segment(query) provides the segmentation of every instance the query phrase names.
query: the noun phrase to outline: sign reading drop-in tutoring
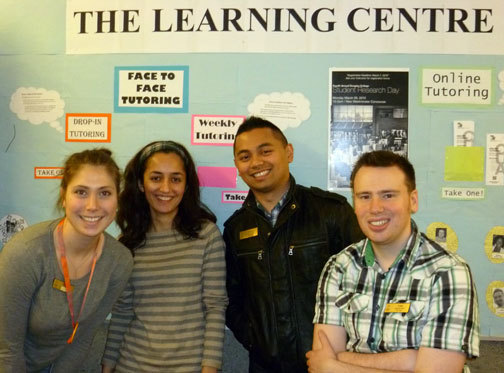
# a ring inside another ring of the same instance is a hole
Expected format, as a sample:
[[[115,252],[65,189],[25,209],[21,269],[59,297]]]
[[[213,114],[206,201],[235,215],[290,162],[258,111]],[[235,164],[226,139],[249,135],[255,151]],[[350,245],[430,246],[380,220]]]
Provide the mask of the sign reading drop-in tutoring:
[[[140,67],[115,67],[114,112],[131,113],[188,113],[188,88],[189,70],[188,66],[144,66]]]

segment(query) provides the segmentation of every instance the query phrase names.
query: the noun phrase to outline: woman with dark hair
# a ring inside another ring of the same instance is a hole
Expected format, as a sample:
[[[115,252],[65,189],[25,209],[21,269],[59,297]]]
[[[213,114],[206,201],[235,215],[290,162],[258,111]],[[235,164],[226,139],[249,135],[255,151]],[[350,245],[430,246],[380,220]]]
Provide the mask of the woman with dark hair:
[[[138,152],[128,164],[125,171],[125,185],[119,199],[118,223],[122,233],[120,239],[133,253],[135,262],[132,276],[123,296],[114,308],[103,360],[103,372],[176,372],[215,372],[221,367],[225,312],[226,305],[224,245],[220,232],[215,224],[216,218],[200,201],[199,183],[194,163],[188,151],[182,145],[172,141],[159,141],[148,144]]]
[[[133,261],[128,249],[104,231],[115,218],[120,184],[120,172],[108,149],[94,149],[72,154],[65,162],[57,205],[64,211],[64,217],[30,226],[17,234],[5,245],[0,255],[0,371],[12,373],[27,372],[42,372],[63,373],[79,371],[91,345],[95,334],[102,325],[126,285],[132,269]]]

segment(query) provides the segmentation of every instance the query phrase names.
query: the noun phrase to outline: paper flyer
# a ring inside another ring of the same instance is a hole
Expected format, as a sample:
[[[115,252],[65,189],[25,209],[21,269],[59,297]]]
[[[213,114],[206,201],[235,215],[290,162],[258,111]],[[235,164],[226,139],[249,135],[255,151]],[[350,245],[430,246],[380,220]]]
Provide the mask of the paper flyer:
[[[486,167],[486,185],[504,185],[504,133],[495,133],[491,134],[487,134]]]
[[[468,147],[473,146],[474,134],[474,121],[470,121],[466,120],[462,121],[457,120],[453,122],[454,129],[453,134],[454,132],[454,141],[453,146],[459,146]]]
[[[362,153],[374,150],[389,150],[407,157],[408,149],[408,77],[409,73],[407,69],[382,69],[370,68],[364,69],[342,68],[331,68],[330,72],[329,91],[329,133],[328,190],[348,189],[350,185],[350,178],[351,170],[355,162]]]

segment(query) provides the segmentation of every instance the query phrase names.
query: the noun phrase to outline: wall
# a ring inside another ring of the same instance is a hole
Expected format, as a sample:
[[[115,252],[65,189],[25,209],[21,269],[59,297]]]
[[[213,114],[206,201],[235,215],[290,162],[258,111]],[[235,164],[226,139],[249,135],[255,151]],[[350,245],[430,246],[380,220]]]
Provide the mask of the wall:
[[[474,145],[486,148],[488,133],[504,133],[504,107],[497,102],[503,94],[503,87],[499,88],[498,73],[504,70],[504,57],[501,52],[494,54],[332,53],[131,53],[109,54],[65,54],[65,2],[50,0],[6,1],[0,4],[0,77],[0,220],[10,214],[21,216],[29,224],[59,216],[54,207],[58,190],[58,179],[38,179],[34,177],[34,167],[59,167],[66,155],[88,147],[102,145],[109,147],[122,167],[137,150],[150,141],[161,139],[171,139],[187,145],[199,166],[233,167],[232,147],[226,146],[191,145],[191,120],[193,114],[232,115],[249,115],[248,106],[259,94],[277,92],[299,92],[310,102],[310,116],[297,127],[285,129],[285,134],[294,146],[295,155],[291,170],[299,183],[327,188],[328,166],[329,68],[405,68],[409,70],[408,128],[409,156],[417,171],[420,209],[414,218],[422,231],[435,221],[448,224],[456,235],[458,252],[471,266],[477,286],[481,312],[481,331],[483,336],[504,337],[504,319],[490,308],[487,302],[489,285],[495,281],[504,281],[502,260],[491,261],[485,252],[485,240],[492,227],[504,225],[502,214],[504,209],[503,186],[486,185],[485,181],[445,181],[445,165],[446,147],[453,144],[453,121],[470,120],[475,122]],[[188,111],[183,113],[120,113],[114,111],[115,66],[189,66]],[[64,141],[65,118],[63,114],[58,118],[35,125],[19,117],[10,106],[12,97],[19,87],[32,87],[57,91],[64,104],[63,113],[112,113],[112,142],[102,144]],[[462,69],[489,69],[491,73],[493,96],[489,105],[430,105],[422,103],[421,80],[423,69],[428,67]],[[217,215],[220,226],[239,205],[221,203],[222,191],[227,188],[202,187],[203,199]],[[453,200],[442,198],[441,187],[483,188],[486,196],[481,200]],[[234,190],[245,191],[247,186],[238,178]],[[340,191],[349,199],[349,191]]]

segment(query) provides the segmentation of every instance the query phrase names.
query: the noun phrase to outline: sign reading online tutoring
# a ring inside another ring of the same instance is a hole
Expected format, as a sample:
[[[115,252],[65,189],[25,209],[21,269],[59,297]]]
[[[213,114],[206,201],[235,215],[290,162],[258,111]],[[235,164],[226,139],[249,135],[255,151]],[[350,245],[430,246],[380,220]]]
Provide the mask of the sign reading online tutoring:
[[[132,113],[184,113],[188,112],[188,80],[189,70],[188,66],[141,66],[137,67],[115,67],[115,87],[114,108],[115,112]]]
[[[492,71],[489,69],[453,69],[439,68],[437,69],[427,68],[422,70],[422,104],[454,104],[477,105],[490,105],[492,102]]]

